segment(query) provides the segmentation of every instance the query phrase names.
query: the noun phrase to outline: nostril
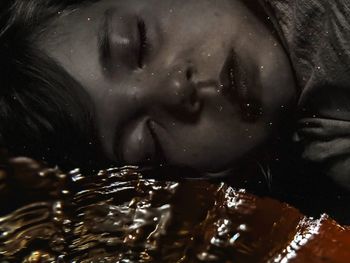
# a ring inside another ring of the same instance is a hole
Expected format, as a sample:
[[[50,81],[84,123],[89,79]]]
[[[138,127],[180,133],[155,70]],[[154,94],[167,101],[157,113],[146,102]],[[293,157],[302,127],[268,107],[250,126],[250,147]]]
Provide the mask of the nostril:
[[[186,78],[187,80],[191,80],[193,76],[194,71],[192,67],[189,67],[186,71]]]
[[[194,85],[190,85],[189,90],[189,92],[185,104],[188,112],[192,114],[198,113],[200,111],[202,103],[201,102],[198,97],[197,90]]]
[[[189,96],[189,103],[192,105],[196,104],[199,100],[198,96],[198,92],[196,88],[194,86],[191,90],[191,92]]]
[[[202,103],[201,102],[198,97],[198,92],[196,86],[194,82],[194,74],[196,74],[195,70],[193,67],[189,66],[186,70],[185,72],[187,84],[186,87],[187,98],[186,99],[186,105],[187,111],[191,113],[192,114],[198,113],[200,111]]]
[[[190,65],[178,65],[173,68],[171,73],[167,75],[166,80],[165,86],[169,96],[167,100],[162,99],[162,103],[166,103],[167,110],[180,119],[192,119],[199,114],[202,107],[202,103],[199,98],[198,94],[197,85],[194,79],[197,73],[195,68]]]

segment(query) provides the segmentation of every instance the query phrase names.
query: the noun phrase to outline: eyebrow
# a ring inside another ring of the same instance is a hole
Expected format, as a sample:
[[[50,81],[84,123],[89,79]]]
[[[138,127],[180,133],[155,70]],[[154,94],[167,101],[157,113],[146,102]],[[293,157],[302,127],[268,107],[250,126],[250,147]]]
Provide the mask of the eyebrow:
[[[111,56],[111,49],[110,42],[111,26],[110,28],[112,18],[115,11],[115,8],[110,8],[106,10],[105,11],[103,15],[102,22],[98,31],[98,49],[100,65],[101,65],[103,74],[110,77],[112,65]]]

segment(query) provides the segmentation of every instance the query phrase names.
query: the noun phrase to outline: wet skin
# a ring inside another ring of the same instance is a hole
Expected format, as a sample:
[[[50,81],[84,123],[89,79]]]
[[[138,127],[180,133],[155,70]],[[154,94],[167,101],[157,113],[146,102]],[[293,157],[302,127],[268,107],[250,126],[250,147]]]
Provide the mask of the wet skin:
[[[254,14],[239,1],[231,0],[212,1],[208,0],[133,0],[123,1],[104,0],[72,12],[60,14],[52,23],[40,41],[41,47],[81,83],[91,98],[95,111],[95,120],[102,149],[107,158],[119,164],[136,164],[163,163],[194,168],[204,172],[218,172],[234,166],[236,162],[253,151],[269,138],[274,128],[284,115],[284,110],[292,105],[295,97],[293,74],[287,56],[277,38]]]

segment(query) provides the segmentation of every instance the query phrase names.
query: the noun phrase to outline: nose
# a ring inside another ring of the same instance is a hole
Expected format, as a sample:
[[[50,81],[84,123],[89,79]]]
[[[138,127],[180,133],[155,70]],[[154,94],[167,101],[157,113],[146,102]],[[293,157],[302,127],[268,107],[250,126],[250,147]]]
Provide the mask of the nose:
[[[200,109],[200,102],[197,95],[196,83],[193,80],[193,74],[195,73],[195,69],[191,66],[182,66],[178,65],[168,70],[153,71],[149,70],[142,73],[142,77],[140,79],[142,83],[139,89],[138,97],[143,107],[152,108],[164,108],[170,111],[185,114],[183,113],[194,114]]]

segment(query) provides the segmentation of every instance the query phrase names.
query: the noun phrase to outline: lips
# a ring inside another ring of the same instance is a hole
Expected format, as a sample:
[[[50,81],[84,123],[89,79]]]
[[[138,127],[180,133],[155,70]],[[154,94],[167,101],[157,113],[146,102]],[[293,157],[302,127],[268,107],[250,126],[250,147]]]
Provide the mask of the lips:
[[[130,124],[125,127],[122,135],[119,142],[116,146],[115,152],[119,158],[123,163],[135,165],[149,165],[153,164],[160,163],[162,159],[162,151],[159,144],[158,140],[152,128],[151,122],[148,118],[144,118],[146,119],[136,121]]]
[[[243,66],[239,65],[237,56],[232,49],[228,55],[224,64],[220,77],[220,81],[223,89],[222,91],[228,96],[235,100],[239,98],[245,98],[247,95],[247,87],[243,80],[243,72],[242,67]]]
[[[248,79],[248,73],[243,63],[235,52],[231,50],[228,55],[225,62],[222,70],[220,74],[220,82],[222,87],[222,91],[225,96],[229,98],[234,104],[238,104],[240,108],[242,118],[247,121],[254,121],[258,119],[262,114],[262,106],[261,99],[256,96],[252,89],[256,87],[252,79]]]

